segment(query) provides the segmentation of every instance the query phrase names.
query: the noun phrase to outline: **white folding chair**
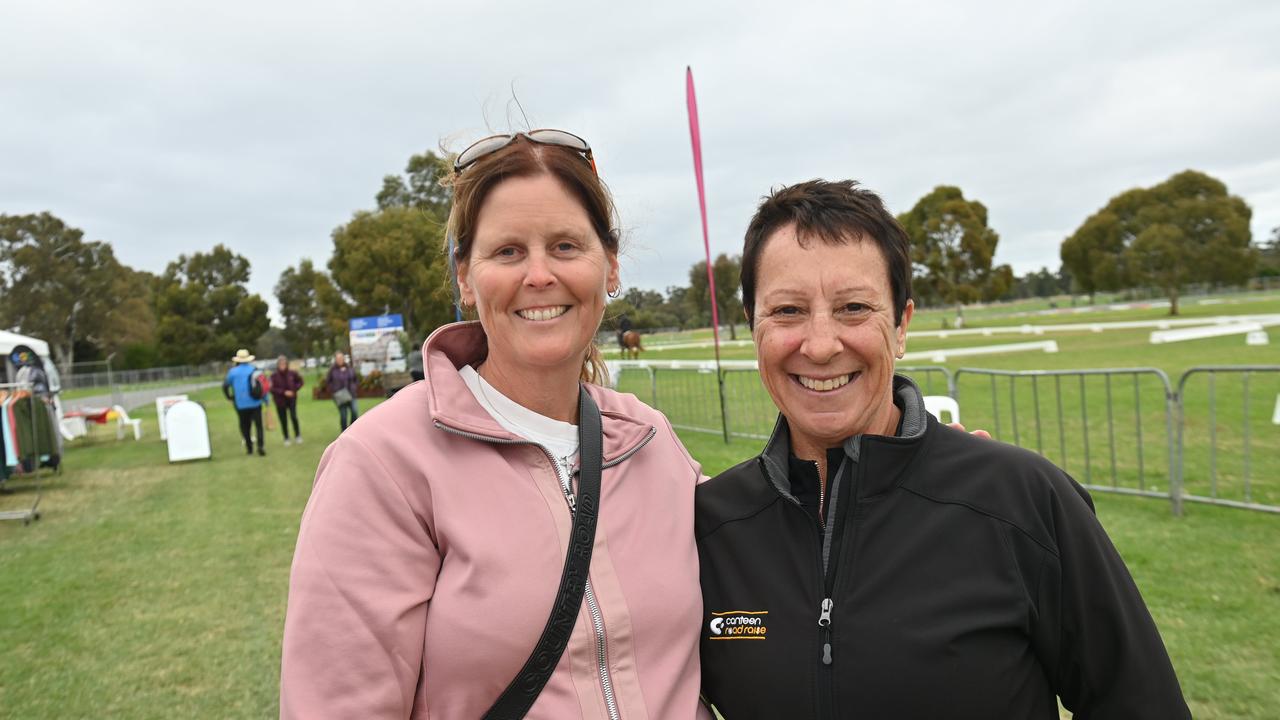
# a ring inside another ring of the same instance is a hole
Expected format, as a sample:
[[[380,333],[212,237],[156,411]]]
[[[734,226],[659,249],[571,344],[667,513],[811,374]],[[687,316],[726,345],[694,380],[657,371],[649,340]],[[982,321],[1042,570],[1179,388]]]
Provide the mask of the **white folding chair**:
[[[955,399],[949,396],[943,396],[931,395],[923,397],[926,410],[942,423],[943,420],[942,413],[950,413],[950,420],[946,422],[960,423],[960,413],[958,403]]]
[[[87,427],[84,417],[74,416],[72,417],[64,417],[59,422],[59,427],[60,433],[65,440],[70,441],[87,435]]]
[[[119,440],[124,438],[126,426],[131,426],[135,440],[140,440],[142,432],[141,427],[141,419],[131,419],[123,407],[119,405],[115,405],[112,409],[117,414],[117,439]]]

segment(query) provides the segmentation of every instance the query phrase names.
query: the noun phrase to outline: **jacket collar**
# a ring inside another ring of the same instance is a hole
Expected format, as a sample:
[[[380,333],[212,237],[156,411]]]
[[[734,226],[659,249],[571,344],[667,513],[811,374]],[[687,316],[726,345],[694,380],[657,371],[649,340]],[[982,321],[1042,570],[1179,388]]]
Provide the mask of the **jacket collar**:
[[[854,435],[841,444],[846,456],[854,462],[867,464],[856,487],[859,498],[876,495],[894,487],[924,442],[926,430],[930,421],[918,386],[907,376],[895,375],[893,381],[895,403],[902,411],[899,434],[895,436],[867,435]],[[789,461],[790,451],[789,426],[784,416],[779,414],[774,430],[760,457],[766,476],[771,484],[786,497],[790,497]]]
[[[430,416],[434,424],[496,442],[527,442],[500,426],[478,403],[457,370],[464,365],[478,366],[488,355],[487,337],[480,323],[473,321],[443,325],[428,337],[423,346],[424,375]],[[620,462],[648,441],[656,431],[651,424],[632,417],[609,390],[585,383],[585,388],[600,408],[603,434],[603,459],[606,466]]]

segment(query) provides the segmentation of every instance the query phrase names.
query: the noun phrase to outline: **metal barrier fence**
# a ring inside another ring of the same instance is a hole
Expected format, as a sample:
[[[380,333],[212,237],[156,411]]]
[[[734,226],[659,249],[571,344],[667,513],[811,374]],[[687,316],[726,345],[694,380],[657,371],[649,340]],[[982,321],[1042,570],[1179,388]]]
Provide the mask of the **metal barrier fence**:
[[[61,381],[63,390],[134,385],[219,376],[225,373],[228,363],[208,363],[203,365],[164,367],[135,370],[113,370],[107,369],[84,372],[82,368],[72,367],[70,372],[61,368]],[[106,363],[95,362],[91,365],[102,366]],[[91,363],[77,363],[74,365],[87,365]]]
[[[1179,413],[1178,419],[1179,483],[1185,500],[1270,512],[1280,512],[1280,365],[1200,366],[1187,370],[1178,381]]]
[[[777,411],[761,383],[755,361],[725,361],[720,364],[725,397],[723,412],[718,399],[717,379],[714,362],[696,361],[610,361],[612,375],[619,390],[632,393],[664,413],[675,428],[749,439],[767,439],[776,419]],[[941,366],[899,366],[897,371],[914,378],[926,394],[953,394],[952,372]]]
[[[1280,513],[1280,366],[1201,366],[1186,371],[1175,385],[1163,371],[1149,367],[1050,371],[1010,371],[964,368],[952,372],[940,366],[899,366],[898,371],[914,378],[925,395],[948,395],[961,403],[964,425],[988,430],[996,438],[1042,454],[1091,490],[1166,499],[1176,515],[1185,501]],[[777,414],[752,361],[721,363],[725,405],[720,406],[714,362],[613,362],[618,388],[635,394],[664,412],[676,428],[742,438],[767,439]]]
[[[963,368],[956,371],[956,399],[961,405],[966,426],[987,429],[994,438],[1036,451],[1070,473],[1088,489],[1169,499],[1174,513],[1180,513],[1181,494],[1176,490],[1175,400],[1167,374],[1157,368],[1134,368],[1046,371],[1009,371]]]

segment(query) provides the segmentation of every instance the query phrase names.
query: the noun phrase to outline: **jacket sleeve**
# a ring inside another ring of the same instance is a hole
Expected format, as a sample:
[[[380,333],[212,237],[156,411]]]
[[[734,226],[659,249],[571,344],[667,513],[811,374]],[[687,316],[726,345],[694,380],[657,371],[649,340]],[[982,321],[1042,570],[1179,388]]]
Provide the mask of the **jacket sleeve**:
[[[274,373],[270,377],[270,394],[278,404],[284,400],[284,392],[289,389],[287,382],[287,376],[285,376],[278,382]]]
[[[302,519],[292,567],[282,654],[280,718],[408,718],[413,710],[421,667],[428,603],[433,594],[441,559],[429,526],[430,506],[413,508],[392,477],[360,441],[344,435],[322,457],[313,491]]]
[[[234,390],[230,373],[228,373],[224,378],[222,389],[224,396],[227,400],[234,401]]]
[[[710,477],[703,473],[699,462],[695,460],[681,441],[667,417],[663,414],[659,412],[659,416],[661,417],[666,433],[672,440],[681,455],[690,466],[692,470],[695,484],[700,484],[710,479]]]
[[[1088,492],[1063,473],[1054,481],[1049,518],[1056,536],[1057,555],[1048,555],[1039,586],[1036,650],[1064,706],[1079,720],[1124,720],[1191,718],[1172,664],[1153,620],[1128,569],[1096,517]]]
[[[294,371],[292,373],[293,385],[292,389],[296,392],[304,386],[305,382],[301,373]]]

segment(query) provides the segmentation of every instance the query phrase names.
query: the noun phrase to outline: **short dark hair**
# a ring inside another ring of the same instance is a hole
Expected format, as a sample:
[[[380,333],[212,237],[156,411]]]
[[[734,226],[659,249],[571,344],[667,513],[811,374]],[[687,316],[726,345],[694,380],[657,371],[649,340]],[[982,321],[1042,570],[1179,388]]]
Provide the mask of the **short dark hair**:
[[[876,193],[862,188],[853,180],[829,181],[815,179],[775,190],[763,199],[746,232],[741,263],[741,284],[743,305],[750,325],[754,323],[754,300],[758,266],[765,243],[778,230],[794,224],[798,241],[804,248],[810,238],[816,237],[829,244],[842,244],[869,238],[878,246],[886,261],[894,307],[895,326],[899,325],[911,290],[910,240],[906,232]]]

